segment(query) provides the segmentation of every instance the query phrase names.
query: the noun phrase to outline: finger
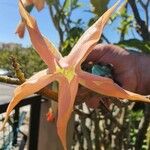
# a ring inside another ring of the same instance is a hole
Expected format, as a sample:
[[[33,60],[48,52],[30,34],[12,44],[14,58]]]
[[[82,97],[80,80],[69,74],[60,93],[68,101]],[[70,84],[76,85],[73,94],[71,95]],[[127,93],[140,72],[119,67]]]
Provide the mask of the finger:
[[[115,65],[116,61],[119,61],[120,64],[123,62],[119,60],[127,58],[130,54],[129,52],[122,48],[121,47],[110,44],[99,44],[97,45],[93,48],[93,50],[88,56],[85,61],[85,63],[87,63],[91,61],[95,63],[98,63],[111,64]]]

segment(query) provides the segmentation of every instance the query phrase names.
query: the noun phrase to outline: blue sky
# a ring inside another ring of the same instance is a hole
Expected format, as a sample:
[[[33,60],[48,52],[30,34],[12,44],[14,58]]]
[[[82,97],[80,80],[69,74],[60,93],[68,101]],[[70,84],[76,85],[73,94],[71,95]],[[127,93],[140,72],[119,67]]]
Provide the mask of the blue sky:
[[[25,39],[19,39],[15,33],[15,30],[18,23],[20,19],[20,16],[18,11],[17,0],[0,0],[0,42],[4,42],[7,43],[9,42],[20,43],[24,46],[30,46],[31,44],[27,31],[24,38]],[[56,31],[50,18],[47,6],[45,6],[45,7],[42,11],[38,12],[37,12],[35,8],[32,12],[32,15],[35,16],[35,17],[37,21],[41,32],[47,37],[54,42],[57,47],[59,43],[59,37]],[[80,0],[83,4],[83,5],[82,9],[80,9],[76,10],[73,16],[75,18],[82,18],[86,25],[89,19],[92,15],[88,12],[84,10],[88,10],[90,8],[89,1],[90,0]],[[105,32],[111,41],[113,42],[117,41],[119,37],[118,38],[117,33],[114,29],[117,22],[113,26],[109,27],[111,26],[106,27]],[[111,0],[111,4],[115,2],[115,0]]]

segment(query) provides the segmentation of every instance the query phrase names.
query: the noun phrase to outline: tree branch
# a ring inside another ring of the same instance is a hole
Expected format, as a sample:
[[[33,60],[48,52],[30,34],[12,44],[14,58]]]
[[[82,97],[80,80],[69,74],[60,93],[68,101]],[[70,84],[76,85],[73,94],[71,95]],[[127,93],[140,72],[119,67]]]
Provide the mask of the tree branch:
[[[149,17],[148,14],[149,16],[148,12],[149,0],[147,0],[147,3],[145,5],[142,0],[139,0],[139,2],[144,10],[145,11],[146,21],[146,25],[149,26]]]
[[[150,40],[150,34],[148,30],[148,26],[146,25],[145,21],[142,20],[139,14],[137,6],[135,2],[135,0],[128,0],[129,3],[132,9],[135,19],[137,23],[137,25],[136,29],[139,34],[140,34],[144,41],[145,40]]]
[[[0,76],[0,82],[11,84],[19,85],[20,84],[20,80],[16,79],[18,78],[13,78],[6,76]]]
[[[104,34],[102,34],[102,38],[109,44],[111,43],[108,39]]]

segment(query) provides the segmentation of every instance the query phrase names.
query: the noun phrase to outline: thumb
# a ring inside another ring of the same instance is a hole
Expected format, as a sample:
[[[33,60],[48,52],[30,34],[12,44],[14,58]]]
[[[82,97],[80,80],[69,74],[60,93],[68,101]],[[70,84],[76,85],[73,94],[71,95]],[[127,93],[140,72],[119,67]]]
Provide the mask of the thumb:
[[[89,55],[85,61],[85,63],[91,62],[90,61],[94,63],[98,63],[111,64],[115,66],[118,62],[121,63],[123,58],[124,60],[127,56],[128,58],[129,53],[130,52],[128,52],[122,48],[121,47],[109,44],[99,44],[95,46],[94,49]]]

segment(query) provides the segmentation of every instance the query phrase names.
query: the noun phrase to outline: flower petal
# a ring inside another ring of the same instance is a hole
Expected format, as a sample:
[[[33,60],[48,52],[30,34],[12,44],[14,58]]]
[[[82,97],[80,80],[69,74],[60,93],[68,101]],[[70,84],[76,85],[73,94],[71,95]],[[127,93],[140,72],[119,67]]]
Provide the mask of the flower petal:
[[[111,15],[114,11],[116,7],[118,4],[118,2],[108,10],[93,24],[80,38],[77,43],[73,48],[69,55],[67,56],[65,61],[66,61],[67,64],[76,65],[78,64],[79,65],[83,62],[89,53],[93,50],[93,46],[97,43],[100,38],[102,32],[105,25],[109,19]]]
[[[150,100],[148,99],[144,96],[125,90],[117,85],[117,84],[113,82],[114,81],[108,78],[94,75],[91,74],[83,71],[80,71],[79,79],[79,83],[87,88],[92,90],[96,92],[104,95],[109,96],[120,98],[132,100],[137,101],[150,102]]]
[[[30,16],[30,15],[25,9],[21,1],[19,1],[19,7],[20,13],[23,19],[24,19],[29,33],[32,43],[35,48],[37,52],[52,71],[53,72],[54,72],[56,68],[55,67],[55,62],[59,60],[62,57],[60,53],[57,49],[52,43],[53,42],[49,42],[46,38],[42,36],[39,30],[35,20],[34,18]]]
[[[40,10],[44,8],[45,0],[32,0],[33,2],[33,3],[37,9],[37,10],[41,11]]]
[[[78,86],[78,79],[79,78],[75,77],[69,82],[66,77],[62,77],[59,81],[59,95],[58,104],[58,114],[57,127],[57,131],[64,148],[66,150],[66,140],[67,128],[68,122],[70,118],[70,116],[72,112],[75,99],[75,97],[77,92]]]
[[[29,79],[21,85],[16,88],[14,92],[14,95],[8,107],[6,112],[6,116],[2,127],[3,128],[6,123],[8,119],[9,115],[13,109],[21,100],[30,95],[38,91],[49,84],[50,83],[55,80],[56,80],[57,76],[57,74],[49,74],[47,73],[48,69],[41,71],[34,75]]]
[[[45,0],[21,0],[23,4],[25,7],[29,5],[34,4],[34,5],[37,9],[39,11],[44,8],[45,2]]]
[[[21,21],[17,27],[16,31],[16,35],[17,33],[19,37],[22,38],[24,37],[25,29],[25,22]]]
[[[32,0],[22,0],[22,2],[25,7],[30,5],[33,4]]]

